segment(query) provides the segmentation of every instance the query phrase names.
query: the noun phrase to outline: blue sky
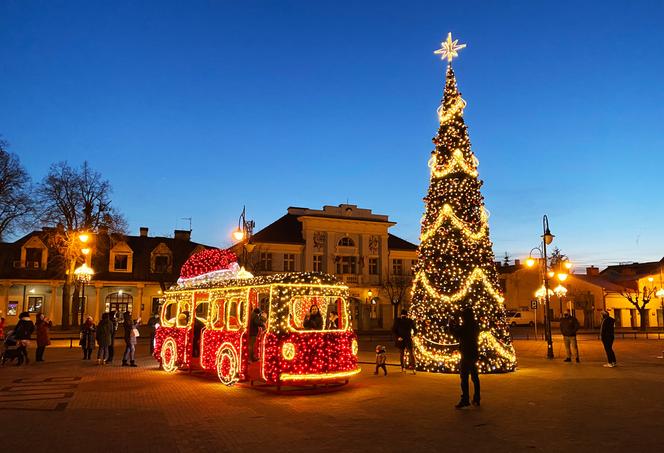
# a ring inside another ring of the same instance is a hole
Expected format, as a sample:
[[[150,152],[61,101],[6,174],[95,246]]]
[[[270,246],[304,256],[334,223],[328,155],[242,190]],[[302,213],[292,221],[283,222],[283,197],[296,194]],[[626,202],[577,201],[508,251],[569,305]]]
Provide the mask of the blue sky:
[[[480,169],[496,255],[524,256],[539,240],[542,214],[548,213],[557,245],[579,265],[660,259],[663,254],[664,93],[664,3],[659,1],[511,2],[435,2],[253,1],[129,2],[4,0],[0,5],[0,132],[37,181],[54,161],[65,160],[76,165],[86,159],[113,182],[115,204],[127,215],[133,234],[144,224],[155,234],[171,234],[174,228],[189,228],[185,217],[193,217],[193,240],[214,245],[227,245],[244,203],[259,229],[279,217],[289,205],[315,208],[347,201],[389,216],[398,223],[391,232],[416,242],[428,179],[427,162],[437,128],[436,110],[443,90],[444,64],[432,54],[449,31],[468,45],[454,63],[460,89],[468,103],[465,116]]]

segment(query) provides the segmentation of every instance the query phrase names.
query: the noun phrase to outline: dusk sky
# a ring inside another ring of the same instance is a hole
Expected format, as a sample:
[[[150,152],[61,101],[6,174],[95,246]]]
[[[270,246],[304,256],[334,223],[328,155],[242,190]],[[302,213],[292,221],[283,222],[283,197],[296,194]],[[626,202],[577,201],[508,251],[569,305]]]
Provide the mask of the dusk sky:
[[[248,1],[128,2],[3,0],[0,4],[0,132],[37,182],[53,162],[65,160],[78,167],[85,159],[113,183],[115,204],[127,217],[132,235],[148,225],[151,235],[171,235],[174,228],[193,227],[192,240],[226,247],[244,204],[259,230],[285,213],[288,206],[323,207],[347,202],[387,215],[397,223],[391,232],[416,243],[429,178],[427,163],[438,126],[436,112],[443,90],[445,63],[433,54],[449,31],[467,47],[454,62],[459,88],[468,104],[464,114],[479,167],[497,259],[507,251],[513,258],[524,257],[539,241],[542,214],[548,214],[556,245],[578,265],[656,260],[664,256],[664,26],[664,1],[493,2],[313,1]]]

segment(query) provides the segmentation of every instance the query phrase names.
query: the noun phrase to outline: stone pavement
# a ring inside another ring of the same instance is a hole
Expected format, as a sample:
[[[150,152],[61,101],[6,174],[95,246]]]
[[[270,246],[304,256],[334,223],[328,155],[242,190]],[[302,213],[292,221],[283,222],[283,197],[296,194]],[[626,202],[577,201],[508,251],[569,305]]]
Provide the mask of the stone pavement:
[[[514,452],[523,451],[564,452],[587,451],[660,451],[664,438],[664,360],[655,358],[664,349],[664,340],[619,340],[615,348],[620,367],[612,369],[603,368],[604,353],[598,340],[580,340],[581,364],[561,362],[561,340],[556,338],[556,360],[544,360],[545,344],[540,341],[516,341],[520,367],[516,373],[482,376],[482,407],[458,411],[453,408],[459,397],[458,376],[421,373],[414,375],[400,373],[396,367],[388,367],[388,377],[374,376],[372,365],[363,365],[363,373],[339,391],[314,395],[276,395],[240,385],[229,389],[213,379],[181,372],[171,376],[158,370],[154,361],[147,356],[147,344],[139,345],[139,368],[101,366],[81,361],[79,350],[55,346],[46,349],[46,362],[22,367],[6,366],[0,369],[0,412],[3,416],[2,443],[4,451],[137,451],[146,452],[233,451],[326,451],[469,451]],[[362,341],[361,360],[373,361],[373,345]]]

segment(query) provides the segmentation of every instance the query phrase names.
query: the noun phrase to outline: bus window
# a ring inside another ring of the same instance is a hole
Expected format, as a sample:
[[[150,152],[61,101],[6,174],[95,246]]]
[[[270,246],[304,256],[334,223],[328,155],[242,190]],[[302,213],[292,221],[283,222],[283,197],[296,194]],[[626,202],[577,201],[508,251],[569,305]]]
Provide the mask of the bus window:
[[[179,307],[179,311],[177,321],[177,327],[185,327],[189,326],[192,320],[191,313],[191,302],[180,302]]]
[[[339,297],[337,298],[331,297],[327,299],[327,306],[326,310],[327,314],[326,321],[326,330],[344,330],[346,327],[346,317],[347,313],[344,299]]]
[[[210,322],[212,329],[219,330],[223,329],[225,326],[225,299],[218,299],[212,302],[210,309]]]
[[[309,315],[312,306],[317,306],[322,320],[322,329],[326,328],[326,323],[330,307],[328,303],[329,298],[319,297],[310,297],[300,296],[293,299],[289,307],[289,322],[292,327],[298,330],[309,330],[304,327],[305,318]],[[340,327],[338,326],[330,330],[336,330]]]
[[[177,301],[173,300],[166,300],[162,308],[161,323],[164,327],[171,327],[175,326],[177,309]]]
[[[207,324],[209,307],[209,302],[207,301],[199,301],[196,305],[196,318],[202,322]]]
[[[242,298],[236,297],[232,298],[228,304],[227,311],[227,322],[226,324],[229,330],[238,330],[244,326],[246,317],[245,314],[245,304]]]

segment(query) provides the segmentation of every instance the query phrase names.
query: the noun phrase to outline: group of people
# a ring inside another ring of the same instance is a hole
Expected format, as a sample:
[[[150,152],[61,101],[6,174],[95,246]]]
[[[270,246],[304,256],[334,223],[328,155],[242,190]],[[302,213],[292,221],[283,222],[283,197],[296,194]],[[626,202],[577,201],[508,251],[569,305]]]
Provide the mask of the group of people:
[[[112,311],[109,313],[103,313],[100,321],[96,326],[92,317],[88,316],[81,327],[79,343],[83,352],[83,360],[91,360],[92,354],[96,343],[98,347],[97,356],[97,364],[101,365],[112,364],[114,357],[114,340],[116,333],[119,328],[119,313]],[[140,318],[133,320],[129,311],[126,311],[122,316],[122,323],[124,331],[125,350],[123,355],[122,366],[137,367],[135,360],[135,355],[137,339],[140,335],[138,329],[141,322]]]
[[[580,323],[568,310],[560,321],[560,328],[566,352],[565,362],[571,362],[573,353],[577,364],[580,360],[577,339],[577,333],[580,328]],[[602,313],[602,320],[600,328],[600,336],[607,358],[607,362],[602,366],[612,368],[617,366],[617,360],[612,346],[615,338],[615,321],[605,309]]]
[[[44,353],[46,348],[50,343],[49,331],[52,326],[52,322],[42,313],[37,313],[36,322],[32,321],[28,312],[24,312],[20,314],[18,323],[14,328],[5,335],[4,331],[5,327],[5,317],[0,317],[0,340],[3,344],[2,359],[3,364],[8,360],[17,360],[16,366],[20,366],[29,363],[28,348],[31,342],[33,333],[36,335],[36,340],[37,346],[35,356],[35,362],[44,362]]]

